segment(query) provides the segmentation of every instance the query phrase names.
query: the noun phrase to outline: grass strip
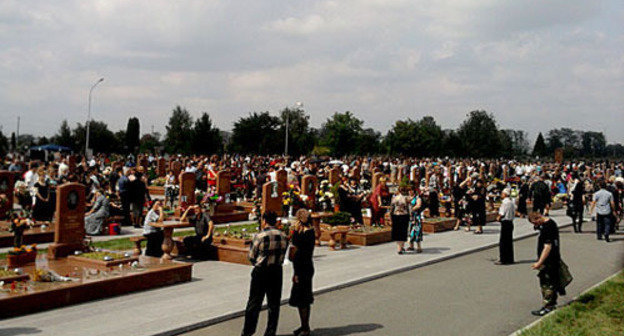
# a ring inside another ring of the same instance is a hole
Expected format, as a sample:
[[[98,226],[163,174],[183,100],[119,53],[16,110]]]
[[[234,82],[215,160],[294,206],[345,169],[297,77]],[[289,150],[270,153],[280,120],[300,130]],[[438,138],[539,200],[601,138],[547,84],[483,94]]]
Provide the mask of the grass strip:
[[[555,311],[531,328],[522,332],[519,336],[548,336],[552,335],[587,336],[624,335],[624,272],[620,272],[617,276],[586,293],[570,304]]]

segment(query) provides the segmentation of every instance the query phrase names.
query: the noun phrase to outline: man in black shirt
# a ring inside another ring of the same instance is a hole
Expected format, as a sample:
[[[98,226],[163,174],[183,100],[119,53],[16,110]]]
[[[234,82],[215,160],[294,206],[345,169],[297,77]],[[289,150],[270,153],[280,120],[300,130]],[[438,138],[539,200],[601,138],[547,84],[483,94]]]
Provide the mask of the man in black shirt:
[[[532,265],[532,269],[539,270],[538,277],[540,281],[540,285],[543,299],[543,306],[540,310],[532,311],[532,315],[543,316],[550,312],[556,308],[558,294],[565,295],[565,290],[559,284],[560,254],[560,248],[559,231],[556,223],[551,219],[534,211],[529,216],[529,220],[540,233],[538,239],[537,253],[538,255],[538,261]]]
[[[548,215],[550,203],[551,203],[551,195],[550,190],[548,186],[544,181],[544,176],[540,175],[538,181],[534,182],[531,188],[531,196],[533,204],[533,211],[542,214]]]
[[[183,222],[187,220],[195,229],[195,236],[189,236],[184,238],[184,245],[187,250],[188,254],[197,259],[203,260],[209,257],[212,247],[214,224],[209,215],[207,210],[202,209],[199,205],[195,205],[188,208],[183,214],[180,220]]]

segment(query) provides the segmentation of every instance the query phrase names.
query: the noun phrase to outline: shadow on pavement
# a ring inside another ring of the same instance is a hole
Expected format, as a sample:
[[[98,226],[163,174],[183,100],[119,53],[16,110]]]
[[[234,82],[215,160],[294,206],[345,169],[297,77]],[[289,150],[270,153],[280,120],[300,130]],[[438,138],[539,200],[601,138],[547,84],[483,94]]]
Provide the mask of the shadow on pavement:
[[[0,328],[0,335],[7,336],[13,336],[28,335],[32,334],[41,333],[41,330],[37,329],[38,328],[23,327],[20,327],[16,328]]]
[[[327,328],[319,328],[313,329],[311,334],[316,336],[345,336],[374,331],[383,328],[383,326],[379,324],[355,324],[353,325],[343,326],[339,327]]]

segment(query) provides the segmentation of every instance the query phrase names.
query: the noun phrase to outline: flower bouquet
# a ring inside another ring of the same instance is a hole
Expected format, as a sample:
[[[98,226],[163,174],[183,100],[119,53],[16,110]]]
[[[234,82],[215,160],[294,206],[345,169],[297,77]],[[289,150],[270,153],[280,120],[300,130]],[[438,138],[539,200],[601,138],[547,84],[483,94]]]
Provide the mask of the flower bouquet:
[[[291,184],[288,190],[282,194],[283,207],[283,211],[284,215],[294,216],[294,210],[300,208],[305,207],[305,204],[301,198],[300,192]]]

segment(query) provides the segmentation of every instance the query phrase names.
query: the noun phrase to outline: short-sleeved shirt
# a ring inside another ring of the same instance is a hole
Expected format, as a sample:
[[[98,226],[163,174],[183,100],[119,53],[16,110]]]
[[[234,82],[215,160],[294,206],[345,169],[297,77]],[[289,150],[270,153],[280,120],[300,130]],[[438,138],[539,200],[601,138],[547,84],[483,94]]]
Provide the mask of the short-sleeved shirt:
[[[611,215],[611,203],[613,200],[613,194],[605,189],[601,189],[593,195],[593,201],[596,202],[596,213],[600,215]]]
[[[507,197],[503,201],[499,209],[499,214],[501,217],[501,221],[513,221],[515,214],[515,206],[513,201],[511,198]]]
[[[539,227],[540,233],[538,239],[538,245],[537,254],[539,259],[543,250],[545,244],[551,244],[552,248],[551,251],[544,264],[548,267],[551,266],[558,266],[560,258],[560,248],[559,231],[556,223],[551,219],[550,219]]]
[[[146,235],[157,232],[161,229],[151,226],[150,223],[158,221],[159,217],[160,217],[158,213],[153,209],[151,209],[147,214],[145,217],[144,223],[143,234]]]
[[[286,251],[288,246],[288,241],[283,232],[274,228],[265,228],[265,230],[255,235],[252,242],[252,245],[249,252],[249,259],[255,267],[281,266],[284,260]]]
[[[392,198],[391,205],[393,209],[393,215],[408,215],[409,213],[409,203],[408,196],[402,195],[396,195]]]
[[[195,215],[189,216],[189,223],[190,223],[194,226],[196,235],[199,236],[206,236],[208,233],[208,231],[210,219],[209,215],[205,212],[203,212],[199,215]]]

